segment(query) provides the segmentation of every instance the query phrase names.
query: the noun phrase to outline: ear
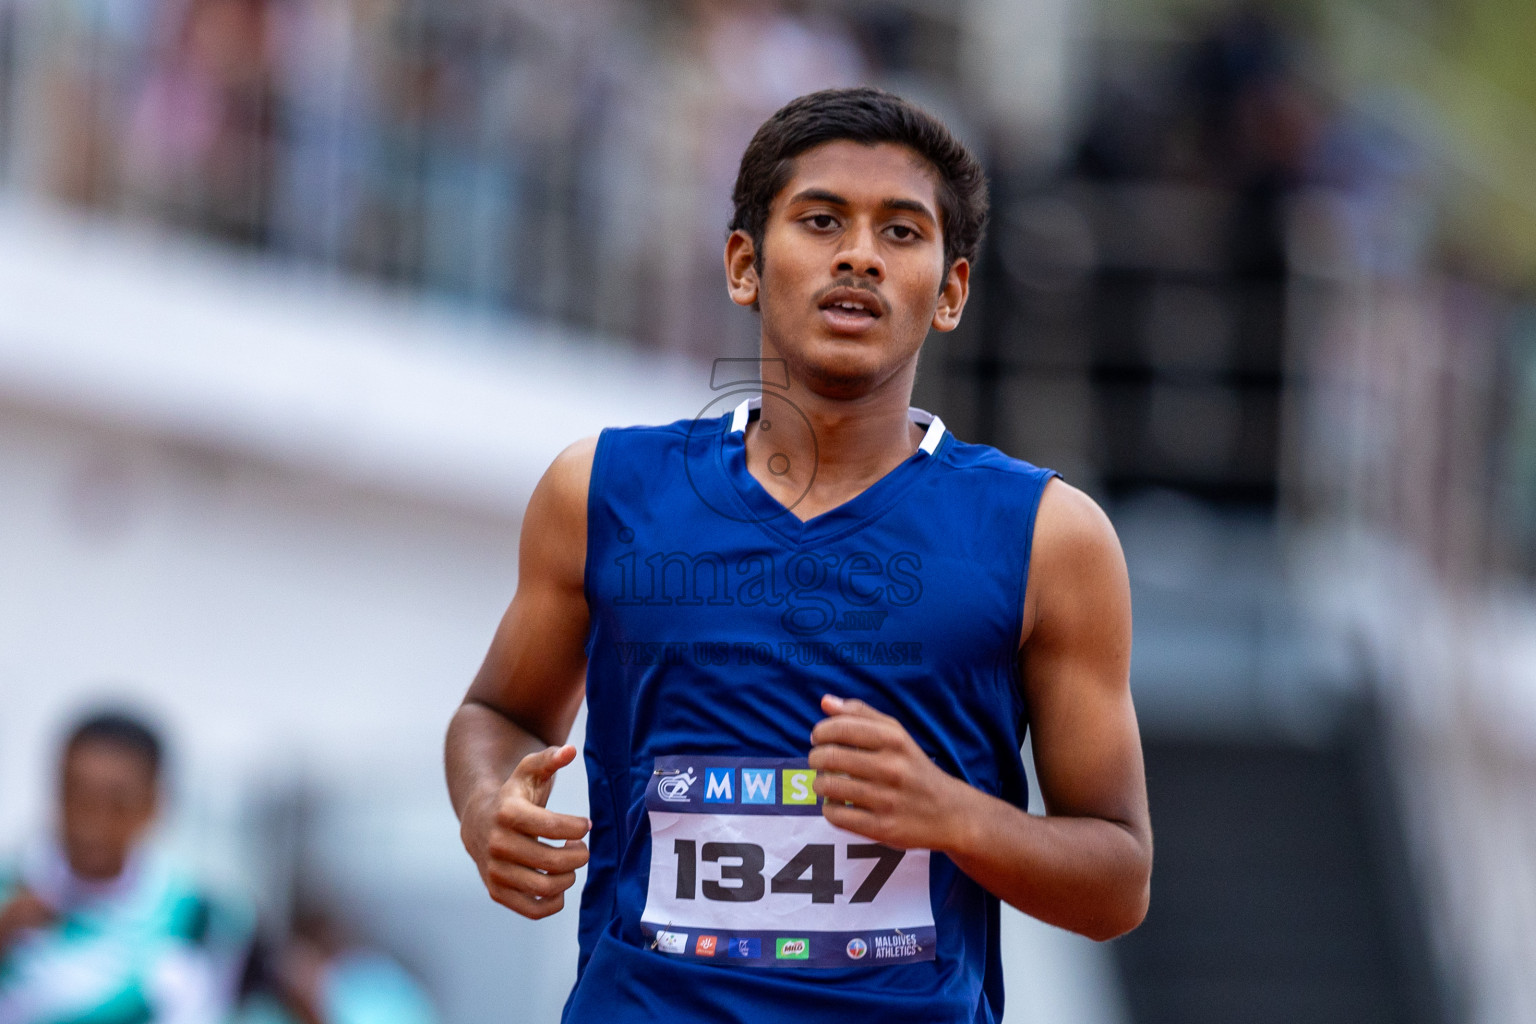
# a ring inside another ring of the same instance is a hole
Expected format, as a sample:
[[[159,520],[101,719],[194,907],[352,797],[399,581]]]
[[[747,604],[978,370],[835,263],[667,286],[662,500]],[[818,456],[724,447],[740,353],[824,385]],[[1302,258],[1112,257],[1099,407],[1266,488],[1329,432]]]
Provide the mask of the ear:
[[[933,329],[940,332],[951,332],[959,325],[964,306],[968,297],[968,289],[970,265],[966,259],[962,258],[956,260],[948,271],[932,321]]]
[[[758,302],[759,282],[756,266],[756,248],[750,236],[743,231],[737,230],[731,233],[726,242],[724,257],[729,296],[739,306],[752,307]]]

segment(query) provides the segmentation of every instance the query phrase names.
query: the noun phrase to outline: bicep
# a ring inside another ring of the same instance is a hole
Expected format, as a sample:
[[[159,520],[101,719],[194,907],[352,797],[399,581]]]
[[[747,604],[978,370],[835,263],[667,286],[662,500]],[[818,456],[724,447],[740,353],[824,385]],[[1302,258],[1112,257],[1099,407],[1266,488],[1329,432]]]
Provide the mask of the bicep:
[[[1129,686],[1131,611],[1128,577],[1119,544],[1107,518],[1091,499],[1060,481],[1052,481],[1043,497],[1037,522],[1030,580],[1032,628],[1020,654],[1021,675],[1030,716],[1036,771],[1048,814],[1100,817],[1124,825],[1141,835],[1147,828],[1146,794],[1139,734]]]
[[[482,665],[468,691],[465,701],[488,705],[548,743],[565,741],[583,698],[589,613],[583,586],[586,546],[586,502],[595,441],[590,438],[564,451],[541,480],[529,502],[520,537],[517,590],[498,627]]]

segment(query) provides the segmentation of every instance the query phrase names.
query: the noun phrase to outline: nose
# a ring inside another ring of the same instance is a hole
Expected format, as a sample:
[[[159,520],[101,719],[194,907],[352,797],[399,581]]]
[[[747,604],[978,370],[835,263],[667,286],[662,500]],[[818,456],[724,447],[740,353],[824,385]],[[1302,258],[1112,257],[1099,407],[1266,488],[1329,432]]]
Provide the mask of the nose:
[[[871,225],[862,224],[845,234],[843,247],[834,256],[834,275],[840,277],[851,275],[878,283],[884,280],[886,269],[882,258],[875,243],[875,234]]]

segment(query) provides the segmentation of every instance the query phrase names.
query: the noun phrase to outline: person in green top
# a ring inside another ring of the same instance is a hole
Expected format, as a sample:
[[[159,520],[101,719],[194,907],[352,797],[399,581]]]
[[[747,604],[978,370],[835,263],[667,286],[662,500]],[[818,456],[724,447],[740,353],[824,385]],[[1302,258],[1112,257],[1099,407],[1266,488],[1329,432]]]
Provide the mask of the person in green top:
[[[223,910],[144,843],[160,804],[163,744],[152,728],[126,713],[106,712],[88,716],[68,734],[60,759],[56,834],[28,849],[10,875],[0,872],[0,1024],[208,1024],[224,1017],[249,930],[234,921],[241,915]]]

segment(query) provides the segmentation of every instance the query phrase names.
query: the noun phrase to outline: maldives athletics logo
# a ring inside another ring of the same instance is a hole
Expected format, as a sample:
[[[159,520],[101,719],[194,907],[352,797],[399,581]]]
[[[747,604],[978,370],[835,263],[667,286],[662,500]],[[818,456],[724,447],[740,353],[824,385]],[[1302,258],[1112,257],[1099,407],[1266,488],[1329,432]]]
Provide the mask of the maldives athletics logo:
[[[787,364],[782,359],[736,358],[721,357],[713,361],[710,388],[719,393],[698,413],[690,427],[685,452],[684,467],[690,487],[703,503],[718,515],[736,522],[764,521],[791,513],[811,490],[819,465],[819,446],[811,422],[804,412],[787,397],[790,386]],[[743,506],[726,505],[718,500],[712,501],[692,475],[692,468],[686,453],[693,450],[700,424],[731,413],[744,401],[761,397],[761,407],[758,428],[760,437],[769,450],[766,469],[776,477],[785,477],[793,470],[806,471],[792,464],[790,455],[774,444],[773,430],[776,423],[792,422],[792,418],[799,418],[812,442],[811,461],[802,489],[781,510],[766,517],[760,516]]]
[[[847,956],[851,959],[855,960],[859,960],[865,957],[868,951],[868,944],[861,938],[855,937],[850,939],[845,948]]]

